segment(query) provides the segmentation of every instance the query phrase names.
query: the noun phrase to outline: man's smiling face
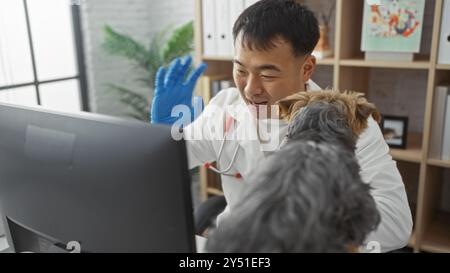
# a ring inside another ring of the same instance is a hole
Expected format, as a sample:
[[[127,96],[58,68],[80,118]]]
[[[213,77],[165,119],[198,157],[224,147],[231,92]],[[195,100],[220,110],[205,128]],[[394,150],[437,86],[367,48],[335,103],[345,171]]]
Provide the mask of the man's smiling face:
[[[315,66],[315,58],[309,55],[305,56],[295,56],[291,44],[280,38],[273,41],[273,47],[266,50],[251,49],[242,44],[241,40],[238,38],[235,44],[235,54],[233,70],[233,77],[243,99],[249,105],[275,105],[277,101],[297,92],[305,90],[305,84],[310,78]]]

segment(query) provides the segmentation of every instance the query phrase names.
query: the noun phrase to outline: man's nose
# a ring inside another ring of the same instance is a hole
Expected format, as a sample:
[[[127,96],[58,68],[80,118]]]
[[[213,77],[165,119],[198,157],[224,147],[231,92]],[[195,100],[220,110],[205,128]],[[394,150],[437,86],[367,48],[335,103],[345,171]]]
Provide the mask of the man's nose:
[[[251,96],[255,96],[259,95],[263,93],[263,89],[260,81],[257,77],[250,75],[247,79],[247,81],[245,89],[245,93]]]

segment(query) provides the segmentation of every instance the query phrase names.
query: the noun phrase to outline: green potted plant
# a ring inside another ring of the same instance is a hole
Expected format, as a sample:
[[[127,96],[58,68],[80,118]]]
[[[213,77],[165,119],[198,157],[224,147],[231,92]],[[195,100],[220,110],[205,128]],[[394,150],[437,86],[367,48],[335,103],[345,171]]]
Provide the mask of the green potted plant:
[[[150,90],[154,90],[154,81],[155,75],[159,67],[168,65],[175,57],[187,55],[192,53],[193,49],[193,22],[191,21],[175,29],[170,26],[157,33],[151,40],[149,47],[147,47],[133,38],[125,34],[120,33],[114,30],[109,26],[105,26],[104,30],[105,36],[103,47],[109,54],[123,57],[127,59],[145,72],[146,77],[136,80],[148,86]],[[118,93],[122,103],[130,107],[133,110],[124,114],[130,117],[145,121],[149,121],[150,117],[149,98],[138,93],[126,87],[110,83],[108,86],[110,91]]]

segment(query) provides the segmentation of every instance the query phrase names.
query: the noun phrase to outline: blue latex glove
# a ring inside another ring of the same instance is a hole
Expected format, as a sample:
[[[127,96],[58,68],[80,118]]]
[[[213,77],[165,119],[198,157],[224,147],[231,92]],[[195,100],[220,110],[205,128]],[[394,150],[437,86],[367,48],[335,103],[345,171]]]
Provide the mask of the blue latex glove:
[[[177,58],[172,62],[168,68],[160,67],[157,73],[155,83],[155,91],[151,108],[151,123],[171,125],[181,118],[178,116],[172,117],[172,109],[178,105],[187,105],[190,109],[191,116],[188,120],[192,122],[194,118],[194,108],[198,109],[198,103],[202,104],[202,100],[201,97],[194,98],[194,105],[192,99],[194,88],[198,79],[208,66],[204,63],[200,64],[199,67],[192,71],[191,75],[187,79],[187,75],[193,59],[189,56],[182,59]]]

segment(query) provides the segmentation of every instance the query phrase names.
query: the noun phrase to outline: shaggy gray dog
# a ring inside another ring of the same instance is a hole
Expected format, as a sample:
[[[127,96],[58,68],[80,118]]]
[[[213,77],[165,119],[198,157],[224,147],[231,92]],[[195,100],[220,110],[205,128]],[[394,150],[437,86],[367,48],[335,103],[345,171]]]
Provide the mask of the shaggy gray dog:
[[[289,124],[288,131],[286,138],[285,143],[298,140],[307,141],[312,141],[318,143],[341,146],[350,151],[354,152],[356,143],[358,137],[350,127],[347,118],[344,113],[343,109],[340,109],[339,105],[332,104],[324,102],[315,102],[301,109],[299,113],[295,116]]]
[[[236,207],[231,208],[231,212],[227,218],[220,222],[218,228],[210,232],[206,248],[210,252],[351,252],[364,243],[367,235],[377,227],[381,220],[370,192],[370,186],[364,183],[359,175],[360,169],[354,154],[356,137],[338,106],[326,103],[316,102],[301,110],[290,124],[286,144],[280,151],[271,155],[251,177]]]

